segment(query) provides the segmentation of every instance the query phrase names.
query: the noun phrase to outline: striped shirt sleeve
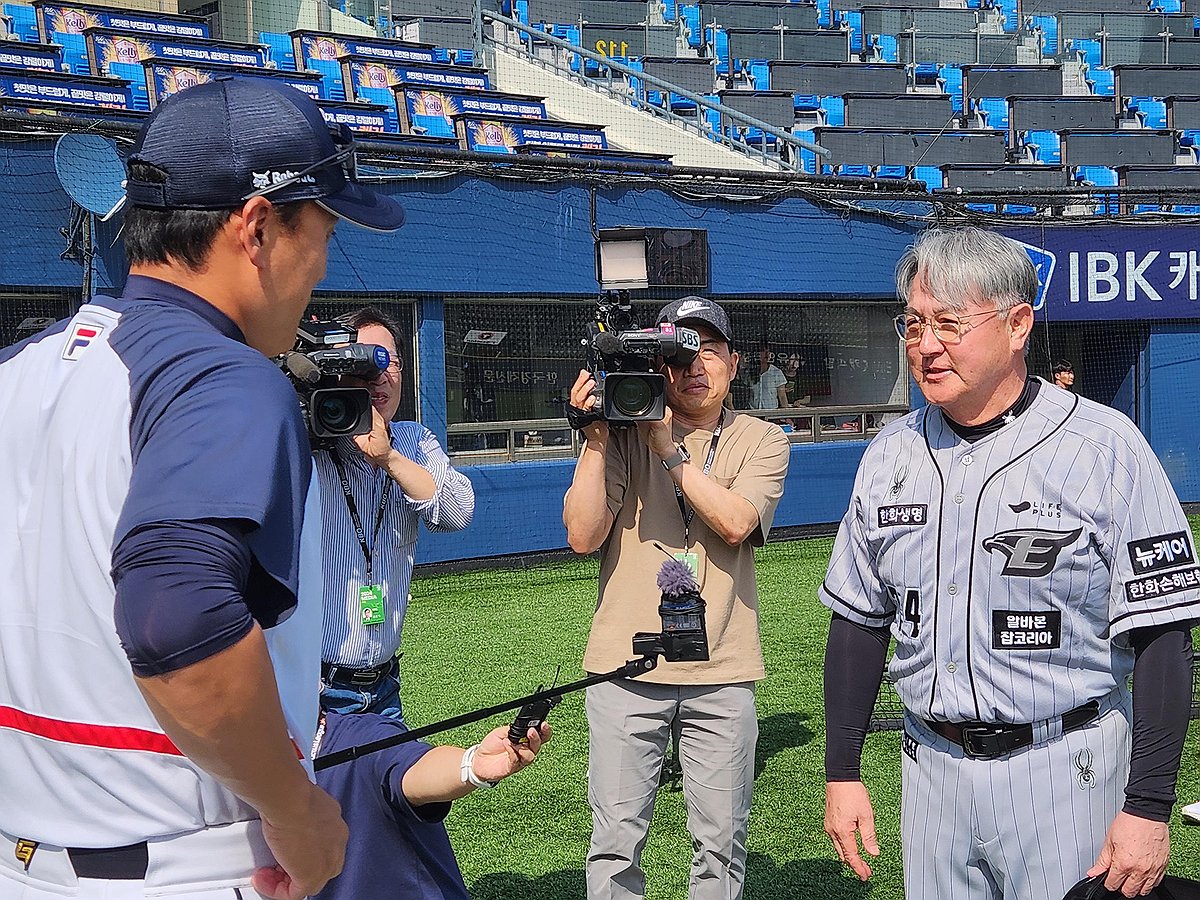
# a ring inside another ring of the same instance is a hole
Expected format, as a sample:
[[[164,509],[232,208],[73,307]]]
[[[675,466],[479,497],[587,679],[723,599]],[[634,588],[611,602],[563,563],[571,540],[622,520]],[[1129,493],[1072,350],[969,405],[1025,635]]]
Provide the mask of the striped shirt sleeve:
[[[391,423],[393,443],[397,450],[430,472],[435,482],[435,493],[430,499],[418,500],[404,495],[410,507],[432,532],[449,532],[465,529],[472,521],[475,499],[472,485],[467,477],[452,467],[447,455],[434,434],[426,428],[415,423]]]

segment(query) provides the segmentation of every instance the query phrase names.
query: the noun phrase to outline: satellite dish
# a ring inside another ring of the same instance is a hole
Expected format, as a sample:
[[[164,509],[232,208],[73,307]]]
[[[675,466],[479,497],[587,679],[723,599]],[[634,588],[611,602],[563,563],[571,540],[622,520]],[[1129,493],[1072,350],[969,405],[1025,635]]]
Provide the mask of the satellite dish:
[[[104,136],[91,133],[66,133],[59,138],[54,148],[54,164],[59,181],[70,198],[83,209],[100,217],[100,221],[107,221],[124,205],[126,171],[115,144]]]

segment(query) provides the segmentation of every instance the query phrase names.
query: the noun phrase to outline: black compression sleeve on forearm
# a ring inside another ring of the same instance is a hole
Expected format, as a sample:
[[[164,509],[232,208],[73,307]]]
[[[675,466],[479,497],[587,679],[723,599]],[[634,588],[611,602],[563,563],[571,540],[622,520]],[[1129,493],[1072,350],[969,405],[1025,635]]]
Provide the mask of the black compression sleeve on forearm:
[[[890,639],[890,629],[862,626],[834,612],[826,650],[824,674],[824,694],[826,721],[825,775],[827,781],[860,781],[861,755],[867,729],[882,679],[887,650]]]
[[[1184,623],[1138,629],[1130,633],[1130,640],[1135,650],[1132,746],[1130,772],[1126,790],[1125,812],[1158,822],[1167,822],[1176,798],[1176,782],[1181,755],[1188,728],[1191,702],[1192,644],[1189,623]]]

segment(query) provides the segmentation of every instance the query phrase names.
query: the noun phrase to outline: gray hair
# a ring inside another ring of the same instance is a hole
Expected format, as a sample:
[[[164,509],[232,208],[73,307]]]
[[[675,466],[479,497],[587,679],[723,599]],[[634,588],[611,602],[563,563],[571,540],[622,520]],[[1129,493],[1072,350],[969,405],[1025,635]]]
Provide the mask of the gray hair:
[[[903,255],[896,268],[897,294],[905,304],[909,303],[914,280],[919,276],[923,286],[935,300],[949,309],[961,312],[971,300],[979,302],[992,301],[1002,315],[1021,303],[1034,304],[1038,289],[1038,279],[1032,262],[1019,244],[996,233],[975,227],[937,228],[926,231]]]

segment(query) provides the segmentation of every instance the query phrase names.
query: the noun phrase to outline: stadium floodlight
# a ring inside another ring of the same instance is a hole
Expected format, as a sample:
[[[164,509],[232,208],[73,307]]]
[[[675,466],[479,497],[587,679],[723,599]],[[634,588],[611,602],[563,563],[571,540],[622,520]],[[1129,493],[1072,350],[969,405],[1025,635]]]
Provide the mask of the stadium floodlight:
[[[602,291],[643,289],[649,287],[647,255],[646,229],[636,228],[600,229],[596,255],[597,279]]]

